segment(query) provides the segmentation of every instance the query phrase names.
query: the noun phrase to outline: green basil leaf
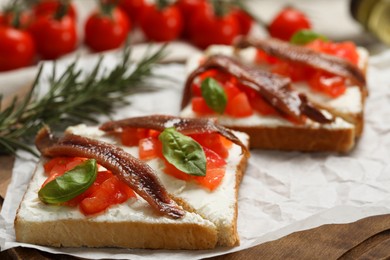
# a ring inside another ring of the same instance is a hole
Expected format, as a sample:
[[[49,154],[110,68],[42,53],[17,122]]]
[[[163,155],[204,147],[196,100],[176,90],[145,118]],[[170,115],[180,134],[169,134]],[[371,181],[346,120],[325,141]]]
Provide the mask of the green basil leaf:
[[[38,195],[40,200],[46,203],[51,204],[56,204],[65,202],[81,194],[89,188],[94,182],[96,178],[97,174],[97,164],[95,159],[86,160],[86,161],[46,184],[46,185],[39,190]]]
[[[172,164],[178,169],[190,175],[201,176],[206,176],[206,157],[201,145],[191,138],[180,133],[175,130],[175,128],[166,128],[159,136],[160,141],[161,139],[163,150],[163,154],[167,161]]]
[[[202,81],[201,87],[202,95],[205,100],[207,105],[214,111],[221,114],[223,113],[226,107],[227,103],[227,96],[224,90],[217,81],[212,78],[209,77]]]
[[[324,41],[328,41],[327,37],[311,30],[301,30],[297,32],[291,37],[290,42],[293,44],[299,45],[303,45],[311,42],[317,39],[320,39]]]

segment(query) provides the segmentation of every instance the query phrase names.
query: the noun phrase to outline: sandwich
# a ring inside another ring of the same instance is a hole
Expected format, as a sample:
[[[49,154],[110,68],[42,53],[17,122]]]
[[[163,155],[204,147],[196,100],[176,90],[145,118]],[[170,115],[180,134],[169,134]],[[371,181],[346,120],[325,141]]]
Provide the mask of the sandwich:
[[[212,46],[203,54],[190,58],[187,64],[189,73],[185,84],[181,106],[181,115],[187,117],[217,117],[220,124],[236,130],[246,132],[250,137],[250,146],[254,148],[303,151],[310,152],[315,151],[348,152],[354,147],[356,139],[362,134],[363,126],[364,102],[368,92],[365,83],[365,71],[368,55],[363,48],[354,49],[348,44],[348,49],[353,57],[353,62],[344,57],[339,57],[337,52],[331,54],[320,52],[321,48],[314,44],[306,46],[295,45],[275,39],[262,39],[240,38],[235,46]],[[332,43],[343,50],[344,45]]]
[[[82,125],[69,127],[62,137],[56,137],[46,128],[41,129],[36,138],[36,145],[43,157],[37,167],[16,215],[15,222],[16,241],[58,247],[107,247],[169,249],[209,249],[218,246],[232,246],[240,244],[237,232],[237,197],[239,185],[249,156],[246,146],[248,139],[246,134],[231,131],[217,124],[211,119],[187,119],[160,115],[125,119],[120,121],[112,121],[97,127]]]

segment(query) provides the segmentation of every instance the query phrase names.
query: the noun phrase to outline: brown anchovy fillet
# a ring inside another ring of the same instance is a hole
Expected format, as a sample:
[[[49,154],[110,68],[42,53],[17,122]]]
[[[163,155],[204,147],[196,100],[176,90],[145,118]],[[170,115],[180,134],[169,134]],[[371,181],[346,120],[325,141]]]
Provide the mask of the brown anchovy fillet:
[[[244,152],[248,152],[246,146],[236,137],[232,131],[220,125],[216,124],[216,119],[212,118],[185,118],[167,115],[153,115],[149,116],[145,116],[129,118],[121,120],[115,121],[110,121],[100,126],[100,130],[113,133],[122,131],[122,129],[126,127],[137,128],[153,129],[158,131],[162,131],[169,127],[175,127],[177,131],[178,131],[184,134],[205,133],[211,133],[216,132],[228,139],[236,144],[241,146]]]
[[[122,149],[110,144],[80,136],[71,134],[66,135],[59,139],[55,138],[47,127],[43,127],[38,133],[35,140],[35,144],[42,155],[49,157],[62,156],[73,156],[91,158],[96,159],[99,164],[111,171],[151,205],[155,209],[162,214],[167,215],[175,219],[183,217],[185,213],[169,196],[167,192],[155,175],[153,169],[145,163],[127,153]]]
[[[215,55],[208,58],[203,65],[199,67],[189,75],[185,84],[181,107],[183,108],[190,102],[191,96],[191,86],[196,77],[207,70],[216,69],[235,76],[240,83],[257,91],[265,100],[267,102],[283,114],[291,116],[297,120],[302,122],[302,115],[305,115],[314,121],[321,123],[330,123],[332,120],[323,115],[320,111],[309,103],[303,94],[300,94],[292,89],[290,79],[269,72],[256,67],[247,66],[230,57],[221,55]],[[307,113],[307,111],[311,111],[314,113]]]
[[[294,45],[287,42],[272,38],[268,39],[254,39],[242,37],[235,43],[236,48],[246,48],[252,46],[262,50],[272,56],[288,61],[306,65],[318,69],[326,71],[330,73],[348,78],[354,83],[357,84],[366,94],[366,80],[364,74],[358,67],[346,60],[336,56],[318,52],[303,46]]]

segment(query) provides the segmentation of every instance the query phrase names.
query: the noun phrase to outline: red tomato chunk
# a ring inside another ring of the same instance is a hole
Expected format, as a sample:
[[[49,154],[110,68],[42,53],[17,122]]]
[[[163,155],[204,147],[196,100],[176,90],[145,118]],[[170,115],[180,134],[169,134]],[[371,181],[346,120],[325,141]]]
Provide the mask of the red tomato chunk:
[[[130,198],[135,198],[136,196],[133,190],[126,184],[121,181],[109,171],[99,165],[98,169],[99,169],[95,182],[83,193],[63,204],[65,205],[74,207],[79,206],[82,213],[86,215],[95,214],[103,211],[113,205],[122,203],[126,201]],[[73,157],[58,157],[52,159],[46,163],[44,165],[45,172],[49,175],[48,177],[42,186],[67,172],[83,162],[87,158]]]

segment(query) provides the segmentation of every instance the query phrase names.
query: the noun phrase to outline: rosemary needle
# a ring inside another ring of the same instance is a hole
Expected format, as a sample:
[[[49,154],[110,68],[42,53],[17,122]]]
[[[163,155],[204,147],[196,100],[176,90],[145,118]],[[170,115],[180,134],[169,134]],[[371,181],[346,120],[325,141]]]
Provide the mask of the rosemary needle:
[[[90,73],[84,76],[82,69],[76,69],[77,60],[70,64],[62,74],[56,77],[54,68],[49,81],[50,89],[41,96],[37,95],[42,70],[41,66],[33,84],[27,95],[20,100],[15,99],[7,108],[2,108],[2,95],[0,95],[0,137],[0,153],[10,155],[21,149],[39,156],[30,145],[37,132],[45,123],[55,129],[63,129],[68,125],[87,121],[92,122],[97,122],[97,115],[109,115],[118,107],[127,104],[125,97],[132,94],[135,90],[144,91],[140,87],[147,77],[153,76],[152,68],[163,58],[165,45],[155,52],[144,56],[141,61],[135,64],[133,70],[128,70],[131,65],[130,56],[130,47],[125,47],[122,60],[110,71],[101,76],[103,57],[101,57]]]

